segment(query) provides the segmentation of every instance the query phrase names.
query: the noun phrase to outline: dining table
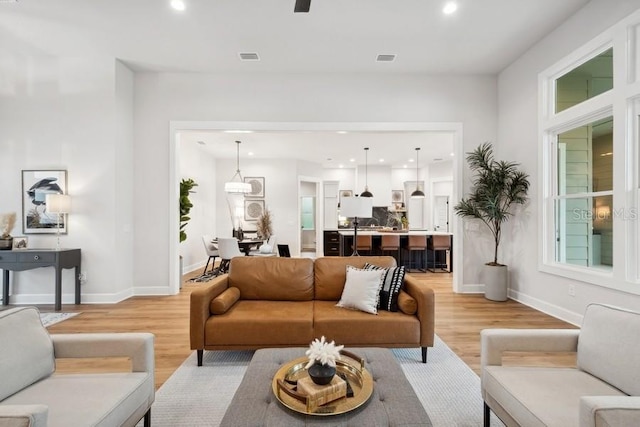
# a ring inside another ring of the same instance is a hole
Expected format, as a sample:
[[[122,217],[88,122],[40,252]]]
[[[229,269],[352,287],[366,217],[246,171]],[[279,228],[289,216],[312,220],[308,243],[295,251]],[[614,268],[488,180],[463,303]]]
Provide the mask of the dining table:
[[[249,256],[250,251],[254,249],[262,243],[263,243],[263,239],[257,238],[246,238],[238,241],[239,250]],[[217,239],[213,239],[212,243],[217,246]]]

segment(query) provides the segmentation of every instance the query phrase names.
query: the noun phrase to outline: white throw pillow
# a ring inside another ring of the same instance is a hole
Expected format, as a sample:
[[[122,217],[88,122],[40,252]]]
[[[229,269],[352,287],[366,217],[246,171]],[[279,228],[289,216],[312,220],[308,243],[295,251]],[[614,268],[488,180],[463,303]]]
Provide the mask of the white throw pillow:
[[[382,284],[381,280],[384,270],[363,270],[347,265],[346,280],[341,298],[337,305],[338,307],[351,308],[357,309],[372,314],[377,314],[377,309],[380,289]]]

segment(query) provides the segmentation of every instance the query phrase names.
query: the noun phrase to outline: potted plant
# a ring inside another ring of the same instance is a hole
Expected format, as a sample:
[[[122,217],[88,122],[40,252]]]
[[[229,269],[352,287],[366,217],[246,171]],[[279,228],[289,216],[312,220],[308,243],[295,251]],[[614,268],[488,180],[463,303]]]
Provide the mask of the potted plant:
[[[9,213],[0,215],[0,250],[8,250],[12,249],[13,238],[10,233],[13,229],[15,225],[16,219],[16,213]]]
[[[523,205],[527,200],[527,193],[530,185],[527,174],[518,169],[519,163],[494,160],[492,143],[486,142],[467,154],[466,160],[470,168],[475,174],[469,195],[461,200],[454,208],[456,214],[462,217],[475,218],[480,220],[488,227],[492,234],[494,242],[494,248],[493,261],[486,263],[484,268],[485,290],[485,297],[490,300],[501,301],[507,300],[508,273],[507,266],[498,262],[498,250],[501,238],[502,225],[513,215],[512,208],[516,205]]]
[[[272,222],[270,210],[266,209],[263,213],[258,219],[256,224],[257,232],[258,237],[264,240],[264,242],[259,249],[261,253],[271,253],[273,249],[268,243],[268,241],[272,234]]]
[[[309,361],[305,367],[308,371],[308,373],[314,383],[321,385],[329,384],[336,372],[336,360],[341,359],[340,351],[345,347],[342,345],[336,346],[334,341],[327,342],[323,335],[320,340],[316,339],[311,343],[309,348],[305,353],[308,357]]]
[[[189,194],[193,192],[192,188],[199,185],[191,178],[189,179],[182,179],[180,183],[180,197],[179,201],[180,217],[180,242],[187,240],[187,235],[185,229],[188,222],[191,218],[188,216],[190,211],[193,206],[189,198]]]

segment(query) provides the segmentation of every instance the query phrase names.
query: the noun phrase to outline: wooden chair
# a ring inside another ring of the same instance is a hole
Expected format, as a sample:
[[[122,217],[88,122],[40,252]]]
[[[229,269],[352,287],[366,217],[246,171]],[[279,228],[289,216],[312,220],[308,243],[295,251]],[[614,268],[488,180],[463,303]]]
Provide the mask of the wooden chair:
[[[212,265],[212,271],[214,270],[215,264],[215,259],[219,256],[219,252],[217,247],[212,243],[213,239],[211,235],[203,235],[202,238],[205,249],[208,256],[208,259],[203,272],[202,275],[205,275],[210,261],[213,260]]]
[[[370,255],[372,251],[372,236],[370,235],[358,235],[357,238],[356,244],[356,248],[358,252],[363,251],[367,252],[367,255]]]

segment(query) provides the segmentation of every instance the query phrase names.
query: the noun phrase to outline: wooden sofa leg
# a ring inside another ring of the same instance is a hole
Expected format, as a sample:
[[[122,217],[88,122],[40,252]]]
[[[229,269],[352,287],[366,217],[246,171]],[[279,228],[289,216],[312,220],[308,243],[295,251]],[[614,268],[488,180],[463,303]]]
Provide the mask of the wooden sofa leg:
[[[487,402],[483,402],[484,406],[484,417],[483,426],[486,427],[490,427],[490,418],[491,412],[489,406],[485,403]]]
[[[422,353],[422,363],[427,363],[427,347],[421,347]]]
[[[145,413],[144,418],[144,427],[150,427],[151,425],[151,409],[150,409]]]
[[[197,350],[197,366],[202,366],[203,362],[203,350]]]

